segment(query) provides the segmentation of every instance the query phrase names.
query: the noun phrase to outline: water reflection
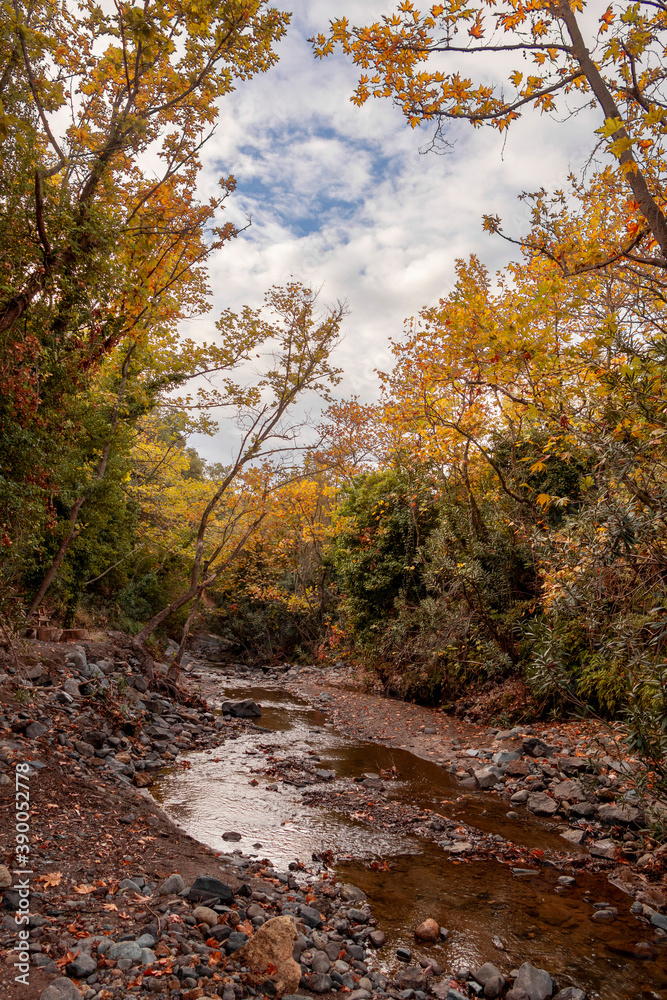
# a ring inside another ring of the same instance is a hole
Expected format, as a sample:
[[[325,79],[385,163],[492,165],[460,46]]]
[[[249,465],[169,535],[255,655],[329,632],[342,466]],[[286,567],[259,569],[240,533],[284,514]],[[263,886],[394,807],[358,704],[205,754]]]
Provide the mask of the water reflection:
[[[492,961],[506,972],[526,959],[546,968],[563,984],[571,982],[606,1000],[630,1000],[667,995],[667,946],[628,913],[632,900],[599,876],[577,875],[577,887],[563,890],[557,885],[558,869],[540,868],[537,875],[519,878],[507,866],[493,861],[466,863],[447,860],[437,845],[404,835],[359,825],[338,814],[303,806],[298,788],[274,781],[263,773],[269,757],[302,756],[315,749],[323,766],[346,778],[396,767],[401,780],[389,783],[390,794],[400,800],[445,812],[449,818],[460,818],[489,833],[499,832],[518,843],[563,849],[563,840],[531,817],[510,823],[505,816],[507,804],[490,795],[461,796],[456,781],[436,764],[399,749],[346,738],[326,722],[325,715],[281,690],[223,684],[220,699],[252,698],[262,703],[261,727],[269,732],[250,731],[214,750],[190,754],[191,770],[172,769],[155,787],[156,799],[191,835],[224,853],[237,849],[269,859],[280,869],[296,858],[306,862],[325,847],[355,857],[336,866],[340,877],[360,886],[368,895],[375,915],[390,940],[379,956],[392,956],[399,944],[410,947],[417,958],[437,958],[447,971]],[[449,940],[439,946],[417,946],[411,930],[430,915],[451,931]],[[593,902],[605,900],[619,909],[619,919],[608,925],[592,922]],[[632,954],[637,942],[645,940],[658,947],[658,960],[643,963]],[[368,864],[373,857],[388,860],[390,871],[372,871]],[[225,842],[221,836],[230,829],[242,835],[239,844]],[[498,936],[506,951],[497,949],[493,937]],[[259,745],[272,747],[263,754]]]

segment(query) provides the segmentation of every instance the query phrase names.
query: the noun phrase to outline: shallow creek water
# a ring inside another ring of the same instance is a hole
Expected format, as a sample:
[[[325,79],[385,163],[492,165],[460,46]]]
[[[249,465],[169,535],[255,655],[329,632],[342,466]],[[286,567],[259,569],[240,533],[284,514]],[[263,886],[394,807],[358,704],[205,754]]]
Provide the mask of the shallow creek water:
[[[462,795],[456,781],[438,765],[402,750],[345,737],[305,702],[279,689],[244,687],[220,675],[219,697],[232,700],[251,697],[262,705],[261,732],[253,728],[216,750],[188,754],[190,769],[171,769],[152,789],[165,811],[193,837],[226,854],[240,848],[244,855],[270,859],[279,871],[294,860],[310,863],[312,853],[330,849],[341,859],[335,869],[340,878],[362,887],[388,940],[378,957],[394,970],[396,946],[410,947],[415,958],[436,958],[446,971],[491,961],[506,973],[526,959],[551,971],[561,986],[575,983],[602,1000],[634,1000],[667,996],[667,945],[656,942],[652,931],[629,914],[632,898],[609,884],[605,877],[578,873],[576,887],[561,889],[556,879],[568,869],[538,868],[537,875],[515,876],[510,866],[493,861],[453,863],[436,844],[414,836],[362,825],[337,813],[303,805],[298,788],[279,782],[273,791],[274,779],[262,773],[270,756],[258,748],[271,746],[270,754],[278,758],[318,752],[320,767],[334,771],[339,778],[397,768],[399,779],[387,784],[390,797],[426,807],[522,845],[563,851],[564,840],[535,818],[507,821],[507,804],[488,794]],[[450,938],[439,946],[417,946],[412,931],[428,915],[450,930]],[[592,922],[595,902],[606,901],[620,910],[617,920],[607,925]],[[659,944],[659,959],[647,963],[632,956],[633,945],[645,939]],[[377,858],[389,861],[390,871],[373,871],[368,865]],[[241,842],[231,844],[221,839],[226,830],[241,833]],[[496,949],[492,937],[499,937],[506,951]]]

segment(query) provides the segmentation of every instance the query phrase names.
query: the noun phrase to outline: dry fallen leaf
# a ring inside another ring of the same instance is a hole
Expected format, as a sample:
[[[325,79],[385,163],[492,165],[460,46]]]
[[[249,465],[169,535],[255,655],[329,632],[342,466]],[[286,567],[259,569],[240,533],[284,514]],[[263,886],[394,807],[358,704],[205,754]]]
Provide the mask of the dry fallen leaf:
[[[95,891],[96,886],[87,884],[82,884],[78,886],[74,886],[74,891],[79,894],[89,894]]]
[[[63,877],[61,872],[53,872],[46,875],[42,875],[38,876],[37,881],[43,882],[46,887],[59,886]]]
[[[103,905],[103,909],[109,911],[117,911],[117,908],[118,909],[116,905],[112,903],[104,903]]]
[[[72,961],[79,953],[79,949],[75,952],[69,950],[62,958],[58,959],[55,963],[58,967],[62,969]]]

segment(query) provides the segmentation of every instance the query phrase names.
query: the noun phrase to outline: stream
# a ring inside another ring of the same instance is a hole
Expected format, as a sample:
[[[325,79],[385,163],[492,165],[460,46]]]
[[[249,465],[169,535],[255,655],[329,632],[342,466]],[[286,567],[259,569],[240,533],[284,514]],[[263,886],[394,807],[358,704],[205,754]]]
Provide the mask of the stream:
[[[335,812],[303,805],[300,789],[264,774],[269,757],[318,756],[318,767],[344,779],[396,768],[398,779],[387,783],[389,797],[433,810],[529,848],[564,851],[564,841],[544,823],[527,813],[514,822],[506,819],[507,803],[488,793],[461,794],[457,781],[439,766],[405,751],[344,736],[308,703],[278,688],[239,686],[239,681],[214,673],[219,700],[252,698],[263,706],[258,725],[217,749],[187,754],[189,769],[173,768],[164,773],[151,791],[162,807],[190,835],[243,865],[243,858],[269,859],[280,872],[296,859],[312,866],[312,854],[333,850],[337,878],[358,885],[366,894],[379,925],[387,935],[387,943],[378,954],[378,968],[392,972],[397,968],[396,947],[409,947],[414,959],[435,958],[447,972],[491,961],[506,972],[526,961],[547,969],[562,984],[578,984],[591,997],[606,1000],[648,1000],[667,996],[667,946],[656,941],[652,930],[629,913],[633,898],[611,885],[605,877],[578,871],[575,886],[564,888],[556,880],[570,868],[536,866],[536,875],[515,875],[511,866],[495,861],[451,861],[437,844],[414,835],[366,825]],[[420,945],[414,940],[413,929],[429,916],[451,931],[447,940],[437,945]],[[591,921],[596,902],[604,902],[618,908],[618,918],[608,925]],[[633,947],[642,940],[659,946],[657,960],[636,959]],[[236,843],[222,838],[229,830],[242,835]],[[388,862],[389,870],[372,870],[372,861]]]

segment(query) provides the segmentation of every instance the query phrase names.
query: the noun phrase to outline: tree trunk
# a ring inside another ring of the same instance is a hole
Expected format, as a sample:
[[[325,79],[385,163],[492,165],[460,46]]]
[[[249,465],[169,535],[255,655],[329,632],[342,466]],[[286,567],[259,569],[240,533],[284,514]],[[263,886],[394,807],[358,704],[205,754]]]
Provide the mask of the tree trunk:
[[[586,46],[574,13],[568,0],[559,0],[556,6],[557,14],[566,26],[572,42],[572,50],[604,114],[606,119],[621,119],[621,115],[613,96]],[[654,237],[661,249],[663,258],[667,260],[667,220],[651,193],[645,178],[632,154],[631,147],[620,153],[619,161],[622,167],[634,164],[625,174],[627,182]],[[613,140],[628,139],[627,131],[622,125],[613,135]]]

